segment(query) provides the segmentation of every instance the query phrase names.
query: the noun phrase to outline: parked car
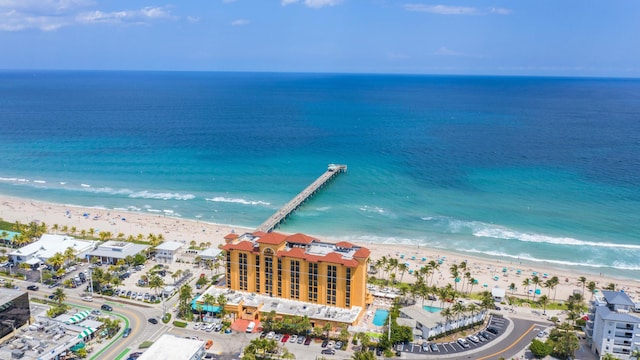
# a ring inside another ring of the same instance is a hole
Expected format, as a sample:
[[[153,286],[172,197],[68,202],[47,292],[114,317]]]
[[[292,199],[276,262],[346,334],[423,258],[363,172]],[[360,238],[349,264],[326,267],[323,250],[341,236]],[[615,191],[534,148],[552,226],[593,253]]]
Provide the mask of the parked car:
[[[312,340],[312,339],[310,336],[306,338],[304,342],[304,345],[309,346]]]
[[[335,350],[333,349],[324,349],[320,352],[323,354],[330,355],[335,355]]]
[[[155,318],[150,318],[149,317],[148,322],[152,324],[157,324],[158,322],[159,321]]]
[[[468,342],[464,339],[462,338],[458,338],[457,341],[460,346],[464,348],[469,348],[470,346]]]
[[[328,346],[329,341],[330,340],[327,339],[323,340],[323,341],[321,345],[322,348],[324,348]]]
[[[495,335],[497,335],[499,332],[500,331],[496,328],[492,327],[488,327],[486,330],[491,333]]]
[[[431,351],[434,352],[439,352],[439,348],[438,347],[435,343],[431,343],[430,346]]]
[[[297,340],[298,336],[294,334],[295,335],[291,335],[289,339],[290,344],[291,343],[295,343]]]
[[[302,336],[299,336],[297,340],[298,345],[299,344],[303,344],[306,340],[306,337]]]
[[[213,342],[211,339],[207,341],[205,345],[205,349],[207,349],[207,350],[211,348],[213,344]]]
[[[81,299],[84,301],[91,302],[93,301],[93,297],[91,296],[83,296]]]
[[[40,288],[36,285],[30,285],[26,287],[28,288],[27,289],[32,291],[36,291]]]
[[[113,309],[110,305],[104,304],[101,306],[101,310],[106,311],[113,311]]]
[[[122,337],[125,338],[129,336],[132,330],[131,328],[125,328],[123,332]]]
[[[340,349],[344,346],[343,345],[342,341],[337,341],[334,346],[334,348],[339,350]]]
[[[474,335],[471,335],[467,337],[468,340],[474,343],[479,343],[480,341],[478,337]]]
[[[281,338],[281,342],[286,343],[290,336],[287,334],[286,334]]]
[[[275,332],[271,331],[268,333],[267,334],[265,338],[268,340],[273,339],[275,336]]]

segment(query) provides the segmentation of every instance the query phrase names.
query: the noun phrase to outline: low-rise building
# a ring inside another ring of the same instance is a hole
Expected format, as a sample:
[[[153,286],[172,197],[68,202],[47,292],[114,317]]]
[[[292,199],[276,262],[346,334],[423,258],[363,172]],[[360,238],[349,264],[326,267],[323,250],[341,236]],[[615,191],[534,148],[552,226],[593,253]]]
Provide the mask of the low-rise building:
[[[161,263],[166,263],[170,264],[176,262],[176,256],[178,252],[184,245],[182,242],[172,241],[166,241],[155,247],[155,258],[156,262]]]
[[[45,262],[51,257],[57,253],[64,254],[69,248],[73,249],[76,258],[85,258],[86,254],[94,250],[96,246],[97,242],[95,241],[79,240],[66,235],[43,234],[39,240],[16,250],[11,251],[8,255],[14,264],[25,263],[34,266]]]
[[[99,245],[96,249],[91,251],[86,254],[87,259],[98,258],[101,263],[106,264],[116,264],[118,260],[144,252],[150,246],[146,245],[120,241],[108,241]]]
[[[164,334],[149,347],[138,359],[139,360],[195,360],[199,360],[203,358],[206,352],[204,341],[194,339],[179,337],[168,334]]]
[[[28,323],[31,315],[30,311],[28,295],[26,292],[12,289],[0,288],[0,339],[12,334],[17,329]]]
[[[397,321],[402,324],[410,326],[414,328],[414,335],[419,335],[424,339],[428,339],[451,330],[460,328],[482,321],[487,313],[485,310],[479,310],[474,313],[466,313],[458,316],[447,318],[440,314],[442,309],[431,306],[424,306],[419,304],[415,304],[407,307],[400,308],[400,315]],[[411,322],[406,320],[411,318]]]
[[[585,333],[591,344],[591,349],[596,355],[600,357],[608,353],[613,355],[617,358],[623,360],[631,359],[631,354],[636,350],[640,350],[640,317],[630,314],[636,306],[626,293],[613,291],[602,291],[594,295],[594,299],[591,303],[589,318],[585,326]]]

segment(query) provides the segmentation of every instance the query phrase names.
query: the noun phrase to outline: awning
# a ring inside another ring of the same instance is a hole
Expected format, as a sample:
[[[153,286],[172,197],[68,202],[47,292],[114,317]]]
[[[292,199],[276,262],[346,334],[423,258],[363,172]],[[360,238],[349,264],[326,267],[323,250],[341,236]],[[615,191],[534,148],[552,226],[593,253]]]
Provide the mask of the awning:
[[[90,311],[89,310],[86,310],[79,312],[74,315],[66,321],[65,322],[65,323],[70,324],[74,324],[81,321],[90,315]]]
[[[92,328],[88,328],[84,330],[78,335],[78,338],[84,338],[90,335],[96,331],[97,330]]]

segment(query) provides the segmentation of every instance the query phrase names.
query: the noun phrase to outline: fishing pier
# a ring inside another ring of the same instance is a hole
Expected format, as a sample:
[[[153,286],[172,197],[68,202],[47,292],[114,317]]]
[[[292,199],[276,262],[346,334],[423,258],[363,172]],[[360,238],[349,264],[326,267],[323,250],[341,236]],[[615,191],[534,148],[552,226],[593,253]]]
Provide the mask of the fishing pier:
[[[259,226],[256,230],[264,232],[271,232],[281,224],[285,222],[287,218],[330,181],[340,174],[347,172],[347,165],[329,164],[326,172],[325,172],[312,183],[302,191]]]

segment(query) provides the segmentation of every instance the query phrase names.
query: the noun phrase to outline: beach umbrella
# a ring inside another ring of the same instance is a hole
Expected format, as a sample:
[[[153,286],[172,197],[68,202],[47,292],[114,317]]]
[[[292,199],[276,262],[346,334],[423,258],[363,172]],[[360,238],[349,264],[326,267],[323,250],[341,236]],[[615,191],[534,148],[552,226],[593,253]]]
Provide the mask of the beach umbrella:
[[[404,259],[405,255],[404,254],[400,254],[400,258],[403,259]]]
[[[444,262],[440,259],[438,259],[438,264],[442,264]]]
[[[517,271],[516,269],[516,274],[519,275],[521,274],[521,270],[519,268]]]
[[[485,283],[484,282],[483,287],[487,288],[488,286],[489,285]]]
[[[541,294],[541,290],[540,289],[536,289],[535,292],[536,295],[540,295]]]
[[[414,271],[411,269],[409,270],[409,274],[413,274]]]
[[[499,277],[498,276],[494,276],[493,279],[494,281],[498,281],[499,279]]]
[[[462,280],[458,277],[456,277],[455,280],[456,283],[460,282]]]
[[[507,272],[507,268],[505,266],[505,269],[504,267],[502,271],[506,273]]]
[[[473,279],[473,284],[477,284],[476,285],[478,284],[478,280],[477,279]]]
[[[426,257],[421,257],[423,258],[420,260],[425,261],[428,259]]]
[[[411,259],[412,260],[416,260],[416,256],[412,256]]]
[[[538,273],[534,271],[533,273],[532,271],[532,275],[535,276],[538,274]]]

